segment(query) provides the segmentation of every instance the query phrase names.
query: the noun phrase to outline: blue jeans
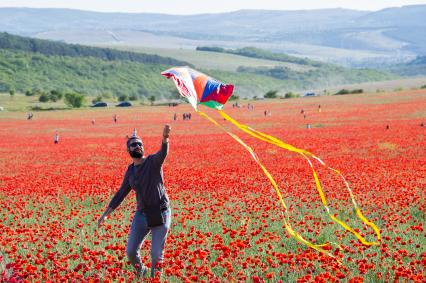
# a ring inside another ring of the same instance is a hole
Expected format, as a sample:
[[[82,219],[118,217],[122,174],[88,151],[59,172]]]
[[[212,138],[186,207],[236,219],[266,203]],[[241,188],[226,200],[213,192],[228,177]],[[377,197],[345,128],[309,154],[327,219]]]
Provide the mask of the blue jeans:
[[[169,207],[168,209],[162,212],[164,219],[166,220],[164,224],[151,228],[147,226],[146,218],[144,213],[140,211],[136,211],[132,222],[127,244],[126,253],[129,260],[139,273],[142,269],[143,265],[140,258],[140,249],[144,241],[150,232],[152,233],[151,250],[151,255],[152,263],[151,276],[155,275],[155,268],[157,263],[162,263],[164,256],[164,248],[167,236],[171,223],[171,211]]]

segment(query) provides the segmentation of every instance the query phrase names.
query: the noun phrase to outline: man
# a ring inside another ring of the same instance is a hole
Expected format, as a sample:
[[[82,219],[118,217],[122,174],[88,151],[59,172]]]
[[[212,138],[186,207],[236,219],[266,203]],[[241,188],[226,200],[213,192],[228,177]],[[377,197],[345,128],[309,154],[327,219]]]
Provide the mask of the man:
[[[165,125],[163,131],[163,136],[161,148],[157,153],[145,157],[143,144],[141,138],[137,136],[135,130],[131,137],[127,139],[127,149],[134,163],[129,165],[120,188],[110,202],[107,208],[98,221],[98,227],[100,227],[108,215],[117,208],[132,189],[135,190],[136,195],[137,207],[131,226],[126,251],[129,260],[136,269],[138,276],[143,276],[147,274],[148,268],[142,264],[139,251],[148,234],[152,233],[151,252],[152,264],[151,273],[151,277],[155,277],[156,273],[161,271],[161,267],[164,255],[164,248],[167,236],[171,223],[171,214],[168,197],[164,183],[162,166],[168,153],[169,147],[169,136],[171,128],[169,125]]]
[[[58,131],[56,131],[54,137],[54,144],[58,144],[59,142],[59,135]]]

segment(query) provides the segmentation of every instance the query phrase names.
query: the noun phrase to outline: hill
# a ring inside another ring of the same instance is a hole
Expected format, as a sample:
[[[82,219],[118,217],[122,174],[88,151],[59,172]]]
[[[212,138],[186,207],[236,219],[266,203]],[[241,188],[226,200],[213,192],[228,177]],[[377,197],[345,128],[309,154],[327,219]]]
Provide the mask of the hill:
[[[190,64],[180,60],[127,51],[123,51],[54,42],[27,38],[5,34],[0,35],[0,91],[15,90],[21,92],[32,90],[51,91],[49,90],[74,91],[93,96],[106,93],[115,96],[119,96],[123,94],[142,98],[154,95],[159,99],[164,98],[174,98],[178,96],[172,84],[161,76],[160,72],[171,67],[170,62],[177,65]],[[395,77],[387,73],[364,69],[348,69],[341,67],[283,55],[277,56],[265,50],[249,48],[238,50],[229,50],[226,55],[238,58],[242,63],[244,59],[251,60],[263,59],[259,62],[269,62],[271,65],[247,65],[243,63],[235,69],[227,68],[205,68],[193,65],[197,68],[222,81],[235,84],[236,94],[242,97],[262,97],[265,92],[272,90],[278,90],[284,93],[291,90],[302,91],[306,89],[325,88],[338,84],[353,83],[391,79]],[[209,52],[209,61],[216,63],[223,53]],[[206,51],[191,51],[195,53],[203,53]],[[226,64],[226,59],[221,64]]]
[[[58,56],[79,57],[92,57],[110,61],[127,61],[151,64],[176,65],[188,65],[187,62],[177,60],[156,55],[152,55],[132,52],[120,51],[108,48],[97,48],[75,44],[69,44],[63,43],[18,36],[5,33],[0,33],[0,49],[7,49],[17,51],[31,52],[38,53],[50,56],[54,55]]]
[[[216,46],[235,49],[247,46],[252,46],[267,50],[354,66],[363,66],[377,62],[377,65],[404,62],[425,54],[426,23],[423,16],[426,12],[426,5],[412,5],[372,12],[343,9],[332,9],[289,11],[243,10],[227,13],[191,15],[184,16],[142,13],[103,13],[64,9],[0,8],[0,26],[3,31],[26,36],[92,45],[109,45],[164,48],[186,48],[193,49],[197,46]]]

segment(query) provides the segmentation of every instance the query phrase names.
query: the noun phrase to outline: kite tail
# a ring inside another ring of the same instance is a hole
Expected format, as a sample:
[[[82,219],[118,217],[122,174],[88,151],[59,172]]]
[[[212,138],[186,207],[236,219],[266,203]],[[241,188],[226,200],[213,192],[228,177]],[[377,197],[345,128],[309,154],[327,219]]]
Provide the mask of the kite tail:
[[[357,217],[365,224],[373,229],[379,242],[380,240],[380,232],[377,226],[366,218],[360,211],[347,181],[339,171],[328,166],[318,157],[305,150],[297,148],[289,144],[287,144],[272,136],[263,133],[241,124],[222,111],[219,111],[222,117],[236,126],[237,128],[258,139],[285,149],[294,152],[301,154],[308,162],[312,170],[312,172],[319,195],[329,217],[335,222],[351,233],[363,244],[367,246],[378,245],[378,242],[369,242],[352,228],[343,221],[332,215],[328,206],[326,198],[316,171],[309,157],[316,159],[319,163],[341,176],[350,195]]]
[[[265,167],[260,161],[251,147],[244,143],[239,137],[228,131],[205,113],[201,111],[197,110],[197,113],[211,122],[224,131],[239,143],[250,153],[252,157],[261,168],[265,175],[267,176],[276,192],[279,199],[279,201],[284,209],[285,215],[284,220],[284,225],[287,231],[293,238],[309,247],[314,249],[335,259],[340,265],[341,263],[336,257],[326,250],[325,251],[322,247],[329,245],[329,243],[321,244],[314,244],[310,242],[304,238],[300,234],[293,230],[290,223],[289,217],[288,210],[283,198],[280,190],[277,184],[272,176]]]

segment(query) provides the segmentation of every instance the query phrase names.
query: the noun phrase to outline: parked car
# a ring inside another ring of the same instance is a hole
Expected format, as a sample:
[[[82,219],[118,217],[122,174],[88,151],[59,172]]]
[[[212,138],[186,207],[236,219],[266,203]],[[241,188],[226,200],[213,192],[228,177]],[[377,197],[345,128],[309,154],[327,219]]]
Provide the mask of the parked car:
[[[313,92],[309,92],[305,94],[304,97],[317,96],[317,94]]]
[[[98,102],[94,104],[90,107],[108,107],[108,104],[105,102]]]
[[[131,102],[125,101],[119,103],[115,106],[118,107],[128,107],[132,106]]]

